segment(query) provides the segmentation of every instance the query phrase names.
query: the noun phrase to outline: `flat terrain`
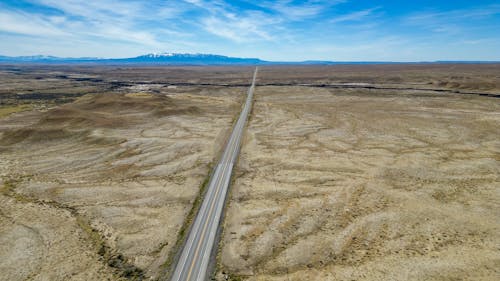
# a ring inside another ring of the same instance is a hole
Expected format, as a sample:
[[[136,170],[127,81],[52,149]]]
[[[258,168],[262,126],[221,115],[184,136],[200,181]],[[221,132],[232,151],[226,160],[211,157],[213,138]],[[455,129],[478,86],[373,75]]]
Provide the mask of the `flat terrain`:
[[[500,103],[498,98],[408,90],[335,89],[314,87],[266,86],[257,88],[254,108],[240,158],[224,227],[224,237],[219,256],[220,268],[217,277],[221,280],[498,280],[500,257],[500,123]],[[265,68],[260,75],[265,76]]]
[[[500,65],[421,64],[409,65],[268,66],[259,68],[255,100],[229,196],[218,256],[217,280],[498,280],[500,257],[500,104]],[[166,276],[195,213],[212,167],[227,139],[234,119],[238,116],[254,67],[161,67],[0,65],[0,280],[155,280]]]
[[[468,93],[472,92],[481,93],[493,93],[500,94],[500,64],[484,64],[480,65],[472,64],[405,64],[385,65],[347,65],[325,66],[306,66],[284,67],[271,66],[262,68],[259,85],[298,85],[305,84],[318,87],[335,87],[339,84],[349,84],[344,86],[363,88],[369,86],[384,88],[417,89],[437,89],[451,92]]]

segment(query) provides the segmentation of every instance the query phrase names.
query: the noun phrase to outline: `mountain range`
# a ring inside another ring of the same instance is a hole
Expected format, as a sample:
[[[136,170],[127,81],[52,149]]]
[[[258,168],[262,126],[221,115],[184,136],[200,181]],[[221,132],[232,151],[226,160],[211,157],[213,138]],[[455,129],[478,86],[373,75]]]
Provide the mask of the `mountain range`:
[[[241,58],[210,54],[194,54],[172,53],[152,53],[130,58],[117,58],[113,59],[107,58],[85,57],[75,58],[66,58],[51,56],[36,55],[34,56],[19,56],[15,57],[5,56],[0,56],[0,63],[31,63],[64,64],[79,64],[83,63],[88,64],[151,64],[174,65],[253,65],[270,63],[256,58]]]
[[[256,58],[242,58],[211,54],[168,53],[151,53],[149,54],[128,58],[114,58],[116,59],[90,57],[66,58],[51,56],[38,55],[30,56],[0,56],[0,64],[18,63],[31,64],[120,64],[151,65],[284,65],[288,64],[305,65],[321,65],[344,64],[379,64],[400,63],[398,62],[381,62],[377,61],[367,62],[344,62],[322,61],[279,62],[275,61],[267,61]],[[414,62],[417,63],[491,63],[480,61],[437,61],[435,62]]]

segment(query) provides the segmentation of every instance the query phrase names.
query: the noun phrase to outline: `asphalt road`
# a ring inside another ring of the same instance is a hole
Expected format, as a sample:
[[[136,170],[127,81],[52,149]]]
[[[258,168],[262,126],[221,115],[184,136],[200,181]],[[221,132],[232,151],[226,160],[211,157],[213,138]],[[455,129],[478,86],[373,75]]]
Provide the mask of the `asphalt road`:
[[[251,109],[256,77],[258,69],[256,67],[253,77],[252,83],[248,91],[246,100],[242,111],[234,127],[222,156],[217,165],[209,183],[206,195],[194,222],[172,277],[171,281],[204,280],[208,277],[208,269],[209,261],[215,243],[216,235],[218,229],[233,168],[239,153],[241,141],[246,121]]]

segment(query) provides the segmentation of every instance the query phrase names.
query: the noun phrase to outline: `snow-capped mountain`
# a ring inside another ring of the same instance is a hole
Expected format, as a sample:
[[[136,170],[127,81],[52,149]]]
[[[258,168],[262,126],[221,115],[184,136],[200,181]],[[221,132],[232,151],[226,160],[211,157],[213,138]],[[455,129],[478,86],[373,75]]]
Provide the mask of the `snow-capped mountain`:
[[[227,64],[259,64],[265,62],[261,60],[256,58],[240,58],[224,56],[220,55],[208,54],[201,54],[179,53],[152,53],[133,58],[121,59],[130,62],[160,63],[179,64],[211,65],[215,65],[220,64],[224,65]]]
[[[143,57],[157,58],[164,57],[171,57],[177,54],[173,53],[151,53],[149,54],[143,55]]]

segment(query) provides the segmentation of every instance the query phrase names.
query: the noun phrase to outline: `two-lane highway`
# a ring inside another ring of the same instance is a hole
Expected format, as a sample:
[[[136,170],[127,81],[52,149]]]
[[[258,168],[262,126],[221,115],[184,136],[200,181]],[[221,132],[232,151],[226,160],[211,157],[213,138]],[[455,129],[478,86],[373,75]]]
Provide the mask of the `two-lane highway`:
[[[232,173],[233,167],[238,156],[245,124],[251,109],[256,77],[258,69],[256,67],[253,77],[252,83],[248,91],[246,100],[241,113],[234,127],[222,156],[217,165],[209,183],[205,198],[197,215],[172,276],[172,281],[189,281],[194,280],[201,281],[207,278],[209,262],[215,242],[216,236],[223,210],[226,196]]]

